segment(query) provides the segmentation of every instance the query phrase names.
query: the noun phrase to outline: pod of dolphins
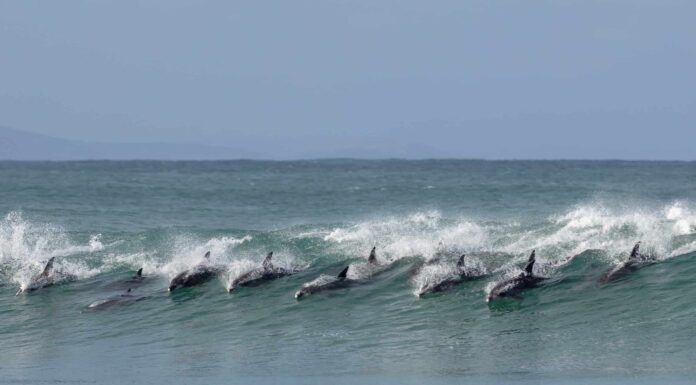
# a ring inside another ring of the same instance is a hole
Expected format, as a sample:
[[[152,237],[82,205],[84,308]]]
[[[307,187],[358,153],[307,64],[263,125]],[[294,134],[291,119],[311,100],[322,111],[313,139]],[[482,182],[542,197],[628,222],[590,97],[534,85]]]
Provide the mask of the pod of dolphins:
[[[350,264],[342,268],[339,274],[335,275],[322,274],[314,280],[304,283],[294,294],[296,301],[324,291],[339,289],[364,283],[377,274],[386,270],[388,266],[379,263],[376,256],[376,247],[373,247],[366,263],[360,264]],[[521,292],[542,286],[549,278],[534,274],[534,267],[537,255],[533,249],[523,270],[519,274],[496,283],[489,291],[486,297],[487,303],[502,298],[521,299]],[[466,268],[466,255],[461,255],[455,263],[443,261],[441,256],[431,259],[415,270],[416,274],[427,266],[438,264],[450,268],[453,273],[434,282],[427,283],[416,293],[419,297],[426,294],[444,291],[468,280],[483,277],[485,273],[477,268]],[[260,266],[232,280],[227,288],[227,292],[232,292],[241,287],[251,287],[294,274],[299,271],[275,266],[272,261],[273,252],[269,252]],[[200,285],[213,279],[226,270],[210,263],[210,251],[204,255],[204,261],[194,267],[176,274],[169,282],[168,291]],[[646,265],[657,261],[656,256],[640,254],[640,242],[636,242],[627,260],[609,269],[600,277],[599,282],[606,283],[616,280]],[[134,295],[131,290],[145,280],[141,267],[131,279],[115,283],[116,287],[127,290],[121,294],[94,302],[87,307],[91,309],[102,309],[117,305],[139,301],[147,297]],[[21,287],[17,294],[26,293],[61,282],[77,279],[74,275],[67,274],[54,268],[54,256],[46,264],[42,272],[32,277],[27,285]],[[348,272],[357,269],[356,277],[350,278]],[[363,276],[358,272],[369,272]]]

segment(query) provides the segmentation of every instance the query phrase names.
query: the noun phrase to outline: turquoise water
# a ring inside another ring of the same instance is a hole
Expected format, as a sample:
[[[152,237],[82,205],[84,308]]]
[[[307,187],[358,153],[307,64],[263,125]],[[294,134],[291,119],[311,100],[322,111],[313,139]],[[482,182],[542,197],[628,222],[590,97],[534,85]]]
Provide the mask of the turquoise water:
[[[286,162],[132,162],[0,163],[0,382],[7,383],[313,383],[621,383],[690,383],[696,370],[696,163],[595,161],[378,161],[330,160]],[[418,298],[418,288],[449,273],[446,268],[417,268],[443,250],[453,254],[464,253],[486,274],[440,293]],[[364,263],[371,247],[375,245],[382,272],[361,277],[350,287],[319,293],[297,302],[292,295],[303,284],[323,274],[337,274],[345,265]],[[522,299],[485,303],[486,292],[495,282],[518,273],[532,248],[537,251],[537,272],[550,278],[545,286],[522,293]],[[292,276],[227,293],[229,281],[259,265],[268,251],[274,251],[276,265],[299,270]],[[179,272],[197,265],[209,249],[212,263],[225,268],[220,277],[200,286],[167,293],[168,280]],[[604,271],[625,260],[637,240],[660,261],[607,285],[597,282]],[[77,279],[15,296],[52,256],[58,269]],[[130,284],[124,283],[141,266],[146,279],[132,290],[139,299],[96,311],[87,307],[95,301],[118,295]]]

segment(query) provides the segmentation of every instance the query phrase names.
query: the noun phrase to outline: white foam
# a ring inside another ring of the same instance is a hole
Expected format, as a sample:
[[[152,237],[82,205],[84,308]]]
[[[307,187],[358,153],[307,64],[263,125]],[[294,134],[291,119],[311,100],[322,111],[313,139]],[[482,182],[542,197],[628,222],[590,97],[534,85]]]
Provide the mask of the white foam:
[[[324,274],[322,274],[313,280],[305,283],[301,286],[304,288],[311,286],[323,286],[330,283],[337,281],[339,279],[335,276],[328,275]]]
[[[428,265],[422,266],[418,274],[413,277],[413,281],[415,289],[414,291],[414,295],[418,296],[428,287],[438,284],[447,280],[454,279],[459,276],[459,271],[455,264],[451,263],[443,263],[439,264]]]
[[[253,238],[249,235],[239,238],[227,236],[211,238],[205,241],[200,240],[189,236],[178,236],[174,240],[170,258],[164,261],[162,265],[157,266],[155,270],[171,278],[177,274],[201,264],[222,265],[228,265],[231,260],[230,255],[232,249],[245,242],[249,241]],[[206,261],[204,254],[210,250],[210,259]]]
[[[444,221],[440,213],[435,210],[423,213],[416,213],[403,218],[393,217],[382,220],[369,221],[343,228],[336,228],[323,239],[335,243],[341,252],[357,256],[363,255],[367,257],[372,246],[377,246],[377,256],[380,261],[391,262],[404,257],[415,256],[432,257],[437,251],[437,245],[441,243],[461,249],[475,249],[485,242],[487,234],[481,225],[468,221],[462,221],[454,223]]]
[[[485,255],[477,259],[485,271],[516,275],[532,249],[537,249],[537,272],[550,275],[574,256],[587,250],[602,250],[610,263],[624,261],[636,241],[643,240],[643,252],[666,258],[694,251],[696,247],[696,209],[683,200],[660,206],[615,206],[597,200],[578,205],[556,215],[532,221],[499,219],[485,222],[472,217],[447,218],[437,211],[426,211],[369,220],[333,228],[301,229],[295,234],[286,234],[283,239],[312,238],[320,243],[324,258],[367,258],[372,247],[377,245],[377,259],[382,266],[405,257],[419,257],[428,260],[441,253],[450,254],[463,253]],[[81,278],[126,265],[136,269],[143,266],[147,274],[159,274],[170,277],[203,262],[205,251],[211,251],[211,264],[228,267],[227,282],[260,265],[268,250],[246,248],[240,253],[239,245],[249,246],[252,236],[222,236],[203,238],[192,235],[178,235],[160,249],[145,250],[128,248],[132,243],[129,239],[103,241],[101,234],[92,235],[89,240],[76,241],[58,226],[32,222],[23,218],[21,212],[10,212],[0,223],[0,262],[7,266],[4,274],[21,284],[40,272],[50,257],[57,257],[55,266]],[[288,250],[277,250],[273,264],[290,269],[298,266],[297,258]],[[350,279],[360,279],[373,273],[363,268],[364,264],[354,263],[348,274]],[[432,277],[422,277],[423,285],[448,272],[432,271]]]
[[[677,202],[672,205],[665,208],[665,218],[670,221],[674,222],[673,228],[675,233],[682,235],[692,234],[696,232],[696,213],[691,210],[682,202]]]
[[[377,245],[378,260],[388,262],[411,256],[421,257],[428,260],[443,249],[453,252],[484,252],[508,254],[514,256],[501,265],[489,266],[489,270],[506,272],[514,270],[525,261],[533,248],[537,250],[537,265],[542,272],[554,269],[568,262],[574,256],[588,250],[602,250],[608,259],[614,263],[624,260],[635,243],[642,239],[644,252],[667,258],[693,250],[694,239],[681,240],[680,236],[696,234],[696,211],[691,209],[685,202],[674,202],[662,207],[612,207],[600,202],[591,202],[573,207],[566,212],[536,223],[505,222],[501,219],[499,223],[483,222],[470,218],[446,219],[437,211],[420,212],[400,217],[390,217],[379,220],[372,220],[334,229],[323,239],[331,243],[338,254],[366,257],[371,247]]]
[[[103,246],[100,241],[101,235],[94,235],[86,245],[75,244],[60,227],[48,224],[35,223],[24,219],[21,212],[12,211],[0,223],[0,262],[9,265],[12,272],[12,281],[16,283],[22,288],[26,288],[32,277],[41,272],[44,268],[47,261],[52,257],[69,257],[76,254],[101,250]],[[99,269],[91,268],[81,261],[64,258],[58,258],[54,263],[54,270],[57,278],[61,276],[74,276],[78,278],[85,278],[99,273]]]
[[[9,262],[23,260],[31,261],[40,259],[47,260],[50,256],[54,256],[62,250],[69,250],[72,246],[69,242],[68,238],[60,228],[48,225],[37,225],[24,220],[20,212],[10,212],[0,223],[0,261],[5,262]]]

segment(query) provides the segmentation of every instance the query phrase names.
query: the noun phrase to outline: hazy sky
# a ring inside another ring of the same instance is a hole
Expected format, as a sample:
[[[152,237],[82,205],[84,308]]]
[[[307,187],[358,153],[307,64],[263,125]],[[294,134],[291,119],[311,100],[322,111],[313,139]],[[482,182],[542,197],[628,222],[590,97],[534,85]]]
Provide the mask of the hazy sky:
[[[72,139],[129,142],[190,142],[250,148],[268,158],[335,156],[386,157],[696,159],[696,1],[643,0],[469,1],[329,1],[205,1],[165,0],[135,1],[0,1],[0,125]]]

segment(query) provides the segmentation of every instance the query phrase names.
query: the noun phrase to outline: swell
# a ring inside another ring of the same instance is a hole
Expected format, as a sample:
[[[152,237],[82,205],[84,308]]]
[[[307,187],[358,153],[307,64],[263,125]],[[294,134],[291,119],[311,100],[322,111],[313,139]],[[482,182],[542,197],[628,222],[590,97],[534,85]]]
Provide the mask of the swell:
[[[56,225],[25,219],[21,212],[9,212],[0,223],[0,283],[7,285],[22,285],[40,271],[48,258],[55,257],[58,268],[82,279],[122,270],[143,268],[147,274],[171,278],[176,273],[200,263],[205,252],[211,250],[212,262],[228,267],[224,279],[228,281],[256,267],[268,251],[274,251],[274,260],[279,266],[302,270],[310,269],[318,271],[333,265],[364,260],[372,246],[377,246],[379,260],[383,263],[390,263],[406,258],[428,260],[438,253],[467,253],[467,262],[486,272],[488,276],[514,274],[532,249],[537,249],[537,267],[540,274],[552,276],[576,264],[577,257],[589,253],[604,265],[616,264],[623,260],[634,243],[642,239],[646,251],[664,260],[689,253],[696,249],[696,211],[685,202],[676,202],[654,209],[639,207],[623,208],[609,207],[598,201],[575,206],[563,212],[533,223],[518,221],[484,221],[473,218],[448,218],[437,211],[415,212],[407,215],[372,219],[350,224],[334,224],[300,225],[273,231],[248,231],[241,229],[206,230],[178,228],[159,228],[140,233],[72,233]],[[445,269],[432,269],[434,274],[451,274]]]

